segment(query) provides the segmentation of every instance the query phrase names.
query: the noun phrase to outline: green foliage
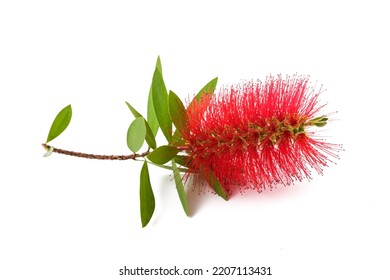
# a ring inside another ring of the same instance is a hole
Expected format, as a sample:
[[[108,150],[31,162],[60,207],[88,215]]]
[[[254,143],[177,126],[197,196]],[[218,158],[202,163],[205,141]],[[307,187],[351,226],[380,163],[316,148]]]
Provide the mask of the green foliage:
[[[172,138],[172,122],[170,118],[169,112],[168,99],[168,95],[167,90],[164,83],[161,72],[157,69],[156,69],[153,76],[152,87],[152,91],[153,105],[156,116],[160,127],[168,142],[170,142]]]
[[[183,209],[187,216],[191,215],[190,214],[186,194],[182,180],[180,173],[174,160],[171,160],[172,164],[175,182],[177,191],[182,205]]]
[[[153,192],[150,181],[148,168],[147,163],[146,161],[145,161],[141,170],[140,177],[140,211],[141,217],[142,227],[144,227],[148,224],[150,220],[153,215],[155,208],[155,200]]]
[[[175,162],[180,165],[182,166],[186,166],[187,168],[187,162],[189,157],[184,155],[176,155],[174,158]]]
[[[159,55],[156,62],[156,69],[160,71],[161,75],[163,75],[162,66],[161,60]]]
[[[225,200],[227,200],[228,199],[226,191],[223,188],[221,184],[217,178],[212,171],[210,174],[210,176],[207,180],[210,185],[217,194]]]
[[[143,117],[138,117],[133,121],[129,127],[127,134],[127,144],[130,150],[134,153],[136,153],[142,146],[145,140],[146,134],[146,129],[145,122]]]
[[[157,145],[156,143],[155,136],[152,131],[147,121],[144,119],[146,130],[146,135],[145,139],[148,144],[150,148],[155,149]]]
[[[125,102],[128,107],[135,118],[143,117],[136,109],[131,106],[131,104],[126,101],[127,102]]]
[[[318,127],[323,127],[328,123],[326,122],[320,122],[313,124]]]
[[[183,104],[178,96],[172,91],[170,91],[169,94],[169,111],[171,119],[176,128],[177,129],[181,130],[185,128],[186,127],[187,119],[187,115],[186,110]]]
[[[323,127],[327,124],[328,118],[326,116],[322,116],[320,117],[319,117],[312,119],[308,121],[307,125],[313,125],[319,127]]]
[[[147,108],[147,120],[154,135],[155,136],[156,136],[159,128],[159,124],[157,118],[154,108],[153,104],[152,87],[151,87],[149,92]]]
[[[158,164],[151,161],[148,162],[148,163],[164,169],[173,171],[173,169],[172,165],[170,165]],[[178,167],[177,170],[181,173],[197,173],[192,170],[188,169],[189,168]]]
[[[46,142],[47,143],[51,141],[60,135],[68,126],[71,120],[72,116],[72,110],[71,105],[67,105],[69,106],[64,107],[57,115],[54,120],[49,131]]]
[[[152,85],[152,89],[153,105],[159,125],[166,139],[170,142],[172,138],[172,122],[169,114],[168,99],[168,95],[167,90],[165,86],[164,81],[160,72],[157,68],[154,72]]]
[[[146,133],[145,139],[148,144],[150,148],[155,149],[156,147],[156,143],[155,136],[152,131],[148,123],[139,112],[132,107],[128,102],[125,102],[130,110],[136,119],[137,118],[142,117],[144,120],[145,121]]]
[[[180,146],[185,144],[185,142],[181,135],[179,130],[175,130],[174,135],[173,133],[172,139],[170,143],[170,145],[176,146]]]
[[[154,163],[159,164],[164,164],[172,159],[173,159],[174,155],[175,157],[179,151],[176,147],[165,145],[166,146],[161,146],[157,148],[147,156],[148,159]]]
[[[153,133],[155,137],[158,131],[159,125],[155,111],[153,103],[153,96],[152,92],[153,84],[153,80],[150,88],[148,97],[147,114],[147,122],[149,123],[152,133],[153,131]],[[158,56],[155,68],[155,70],[158,70],[161,74],[161,78],[163,75],[161,61],[159,56]]]
[[[195,100],[199,102],[201,100],[202,96],[206,94],[211,95],[213,95],[214,92],[218,81],[218,77],[216,77],[206,84],[198,93],[195,97],[192,102]]]

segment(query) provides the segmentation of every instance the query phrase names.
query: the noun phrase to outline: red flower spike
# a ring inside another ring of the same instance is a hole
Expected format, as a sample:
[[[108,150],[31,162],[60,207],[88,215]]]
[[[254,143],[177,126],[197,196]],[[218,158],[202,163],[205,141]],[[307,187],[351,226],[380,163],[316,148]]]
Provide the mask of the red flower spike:
[[[265,82],[249,82],[239,85],[222,88],[219,93],[212,96],[206,95],[198,102],[193,102],[186,110],[188,117],[186,128],[181,128],[180,132],[185,142],[180,148],[188,155],[187,165],[192,172],[200,172],[206,181],[212,171],[226,191],[231,194],[236,189],[242,191],[248,188],[252,188],[261,191],[267,188],[273,188],[276,184],[289,185],[295,180],[311,179],[310,169],[313,168],[322,175],[322,168],[327,165],[331,158],[338,158],[337,153],[340,149],[340,145],[327,143],[317,137],[312,128],[325,126],[328,120],[327,116],[320,113],[324,106],[320,104],[318,98],[321,91],[309,86],[309,77],[294,76],[283,79],[279,76],[275,78],[271,76],[267,78]]]

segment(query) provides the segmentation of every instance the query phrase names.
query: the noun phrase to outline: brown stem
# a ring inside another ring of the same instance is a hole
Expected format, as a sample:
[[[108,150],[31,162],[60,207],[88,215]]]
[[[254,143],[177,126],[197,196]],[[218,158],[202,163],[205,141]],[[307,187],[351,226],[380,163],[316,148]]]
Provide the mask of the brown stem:
[[[66,155],[78,157],[91,159],[108,160],[127,160],[131,159],[135,160],[137,158],[144,157],[151,153],[150,152],[149,150],[141,154],[121,155],[102,155],[90,154],[65,150],[56,148],[53,147],[53,151],[52,152]],[[42,146],[47,150],[48,150],[52,147],[46,144],[42,144]]]

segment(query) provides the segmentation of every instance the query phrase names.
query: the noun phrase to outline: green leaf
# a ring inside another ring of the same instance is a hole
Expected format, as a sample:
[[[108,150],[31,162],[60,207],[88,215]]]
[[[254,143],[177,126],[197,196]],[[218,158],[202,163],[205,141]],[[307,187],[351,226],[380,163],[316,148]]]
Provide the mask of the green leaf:
[[[319,122],[313,124],[318,127],[323,127],[327,124],[326,120],[325,122]]]
[[[176,155],[174,158],[175,162],[180,165],[182,166],[186,166],[187,168],[188,160],[189,156],[181,155]]]
[[[214,92],[218,81],[218,77],[216,77],[205,85],[199,92],[195,97],[191,103],[195,100],[199,102],[204,94],[207,94],[212,95]]]
[[[162,69],[162,65],[161,60],[159,55],[156,62],[156,70],[157,68],[160,72],[162,76],[163,74]]]
[[[140,211],[141,217],[142,227],[144,227],[148,224],[150,220],[153,215],[155,207],[155,200],[153,192],[150,181],[148,168],[147,163],[146,161],[145,161],[141,170],[140,177]]]
[[[184,187],[181,176],[178,169],[176,164],[174,160],[171,160],[172,164],[175,182],[177,191],[182,205],[183,209],[187,216],[189,216],[190,215],[189,210],[188,203]]]
[[[185,144],[185,142],[179,130],[175,130],[174,135],[173,133],[172,139],[170,143],[171,145],[176,146],[180,146]]]
[[[131,112],[135,118],[138,118],[143,116],[135,109],[126,101],[125,103],[126,103]]]
[[[170,91],[169,94],[169,110],[171,119],[176,128],[177,129],[181,131],[182,130],[186,128],[187,120],[187,115],[186,110],[182,102],[178,96],[172,91]]]
[[[152,87],[152,91],[153,105],[156,116],[160,127],[168,142],[170,142],[172,138],[172,122],[169,114],[168,95],[167,90],[165,86],[161,72],[157,69],[156,69],[153,76]]]
[[[159,128],[159,126],[156,114],[154,109],[153,102],[152,89],[152,85],[149,92],[148,101],[147,116],[147,120],[149,124],[154,135],[155,136],[156,136]]]
[[[171,165],[167,165],[159,164],[149,161],[148,163],[149,163],[156,166],[164,169],[173,171],[173,167]],[[179,167],[177,168],[179,172],[184,173],[199,173],[195,171],[187,168]],[[142,161],[140,160],[134,159],[137,161]]]
[[[68,126],[71,120],[72,116],[72,110],[71,105],[68,105],[59,112],[53,122],[49,131],[46,142],[47,143],[51,141],[60,135]]]
[[[170,146],[161,146],[157,148],[147,156],[148,159],[153,162],[159,164],[163,164],[169,161],[175,156],[176,156],[179,151],[176,147]]]
[[[198,93],[191,102],[189,106],[191,106],[192,103],[196,101],[200,101],[201,97],[205,94],[207,94],[212,95],[214,92],[218,81],[218,77],[216,77],[205,85]],[[183,138],[181,137],[180,132],[177,130],[174,133],[172,140],[172,141],[168,142],[173,145],[180,145],[184,144]],[[178,126],[181,123],[177,123],[175,119],[174,121],[171,112],[171,117],[177,129],[177,124]],[[174,111],[174,109],[171,109],[171,100],[169,100],[170,106],[170,111]],[[185,119],[184,117],[185,122],[187,121],[187,117],[185,114]],[[177,106],[181,107],[180,105]],[[171,96],[171,91],[170,94]]]
[[[129,127],[127,134],[127,144],[130,150],[134,153],[136,153],[142,146],[145,140],[146,133],[146,129],[145,122],[143,117],[138,117],[133,121]]]
[[[227,200],[227,194],[225,190],[223,188],[221,184],[217,178],[215,176],[213,172],[210,172],[210,177],[208,178],[208,182],[215,192],[221,197],[225,200]]]
[[[145,139],[148,144],[150,148],[155,149],[157,144],[156,143],[155,136],[152,131],[147,121],[144,119],[146,130],[146,135]]]
[[[154,135],[155,136],[156,136],[158,131],[159,125],[156,114],[154,109],[153,102],[153,95],[152,93],[153,81],[149,92],[148,99],[147,118],[147,120]],[[158,56],[156,64],[155,69],[156,70],[160,71],[162,77],[163,74],[162,71],[162,67],[160,57]]]
[[[127,105],[134,116],[136,118],[142,117],[144,119],[145,123],[146,131],[146,135],[145,139],[149,146],[150,147],[153,149],[157,148],[156,147],[156,143],[155,136],[152,131],[148,123],[139,112],[132,107],[127,101],[126,103]]]

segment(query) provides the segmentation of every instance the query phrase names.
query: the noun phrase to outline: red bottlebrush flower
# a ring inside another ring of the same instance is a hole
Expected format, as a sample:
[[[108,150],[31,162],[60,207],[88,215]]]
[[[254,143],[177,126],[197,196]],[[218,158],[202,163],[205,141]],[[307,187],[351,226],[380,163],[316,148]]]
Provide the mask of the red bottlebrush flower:
[[[188,155],[187,166],[193,171],[201,172],[206,181],[211,172],[216,176],[225,190],[231,194],[236,188],[241,191],[248,188],[253,188],[260,191],[268,187],[272,188],[275,184],[289,185],[295,180],[310,179],[311,168],[315,169],[318,173],[322,173],[322,168],[327,165],[331,158],[337,158],[336,152],[340,149],[339,145],[328,143],[316,136],[313,128],[325,126],[329,118],[321,113],[324,106],[320,104],[318,98],[321,91],[309,86],[309,81],[308,77],[295,76],[284,79],[280,76],[275,78],[271,76],[263,83],[259,81],[249,82],[234,86],[222,88],[219,93],[213,95],[205,94],[198,102],[194,102],[186,109],[188,117],[186,127],[179,129],[185,142],[182,148]]]

